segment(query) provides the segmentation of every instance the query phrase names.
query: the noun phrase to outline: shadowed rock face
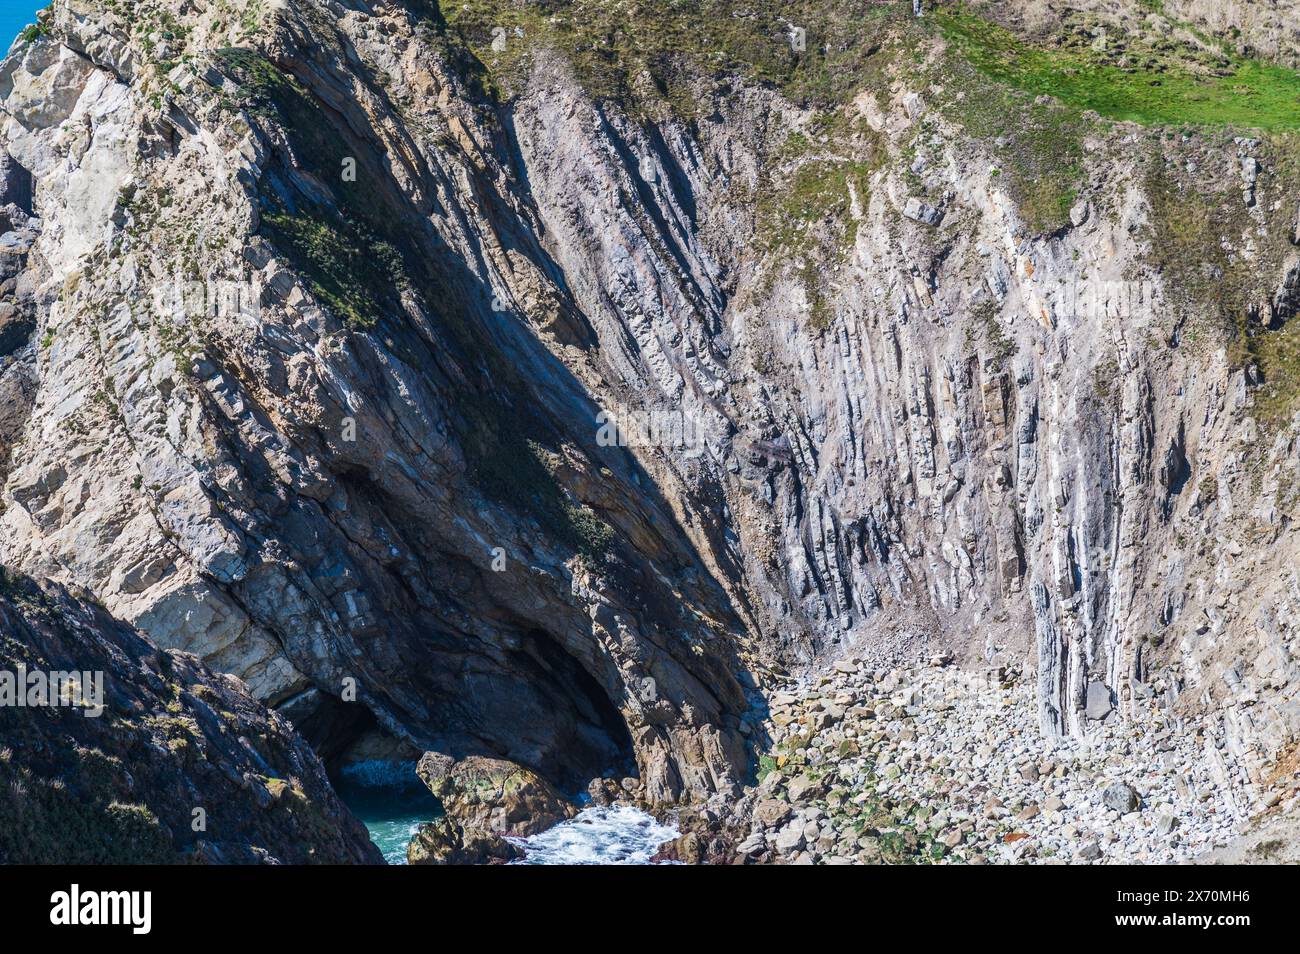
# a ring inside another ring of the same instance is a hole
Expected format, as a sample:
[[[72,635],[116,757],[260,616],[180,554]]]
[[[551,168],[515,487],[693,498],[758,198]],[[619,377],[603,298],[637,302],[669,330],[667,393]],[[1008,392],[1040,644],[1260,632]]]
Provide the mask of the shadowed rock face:
[[[0,673],[46,676],[55,672],[100,673],[82,683],[81,696],[63,695],[64,706],[16,706],[10,698],[0,708],[0,863],[383,863],[362,825],[347,811],[328,784],[321,762],[285,720],[256,702],[237,679],[212,672],[190,655],[160,650],[133,629],[55,586],[43,586],[5,573],[0,576]]]
[[[728,792],[748,767],[747,737],[765,666],[813,664],[847,644],[887,660],[950,647],[963,663],[1032,659],[1044,732],[1083,735],[1091,684],[1120,714],[1157,693],[1170,706],[1214,708],[1240,774],[1294,731],[1295,503],[1294,421],[1284,364],[1262,375],[1295,306],[1297,175],[1284,144],[1214,132],[1178,138],[998,90],[965,67],[914,79],[955,55],[925,21],[880,15],[859,89],[830,109],[744,75],[687,79],[674,104],[595,96],[570,54],[544,46],[477,61],[431,3],[376,3],[364,11],[282,3],[249,26],[197,3],[156,2],[179,26],[161,48],[96,3],[57,2],[49,35],[17,48],[0,69],[4,150],[31,178],[36,222],[16,285],[29,290],[37,329],[4,367],[25,397],[3,425],[12,448],[0,524],[0,552],[27,572],[81,585],[162,644],[191,650],[292,714],[324,751],[375,724],[422,750],[510,759],[568,787],[634,762],[652,803]],[[631,448],[603,444],[599,411],[677,415],[681,434]],[[157,293],[197,277],[210,283],[206,312]]]

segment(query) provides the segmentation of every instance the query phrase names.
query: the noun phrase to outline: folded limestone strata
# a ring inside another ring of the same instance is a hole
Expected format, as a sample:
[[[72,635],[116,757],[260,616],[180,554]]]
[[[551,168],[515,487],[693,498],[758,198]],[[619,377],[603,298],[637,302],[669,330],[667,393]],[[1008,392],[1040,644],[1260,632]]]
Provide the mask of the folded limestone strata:
[[[1234,131],[1163,129],[1106,121],[980,81],[924,19],[878,17],[845,55],[866,58],[859,85],[831,108],[751,75],[683,71],[682,88],[657,89],[636,71],[611,93],[584,37],[560,50],[540,17],[493,49],[459,39],[450,19],[526,15],[533,5],[287,2],[224,16],[216,4],[156,0],[136,19],[89,0],[58,0],[43,35],[18,43],[0,68],[0,190],[10,227],[0,245],[0,439],[6,448],[0,554],[28,572],[84,587],[162,644],[194,651],[297,719],[324,751],[381,729],[419,750],[507,758],[565,786],[636,769],[652,802],[727,794],[751,767],[765,666],[815,664],[848,644],[888,658],[947,648],[963,663],[1032,660],[1043,732],[1075,736],[1157,698],[1173,718],[1207,717],[1207,761],[1245,781],[1297,730],[1296,429],[1285,342],[1296,304],[1298,177],[1284,142]],[[1282,6],[1171,0],[1166,9],[1268,51]],[[691,441],[621,449],[598,441],[599,411],[678,413]],[[250,307],[179,308],[156,290],[189,283],[257,290]],[[979,5],[1047,43],[1075,22],[1028,2]],[[1162,30],[1145,4],[1086,2],[1089,16],[1124,7],[1126,35]],[[785,56],[785,38],[773,33],[752,49]]]

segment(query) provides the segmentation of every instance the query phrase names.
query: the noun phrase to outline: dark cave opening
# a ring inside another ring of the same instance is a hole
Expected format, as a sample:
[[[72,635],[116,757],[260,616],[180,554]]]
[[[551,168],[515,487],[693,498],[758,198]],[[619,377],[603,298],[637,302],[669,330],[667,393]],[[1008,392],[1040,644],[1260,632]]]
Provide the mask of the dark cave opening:
[[[345,752],[366,733],[379,730],[379,724],[367,706],[342,701],[328,694],[313,688],[280,704],[276,709],[290,721],[317,754],[332,776],[339,761]]]
[[[303,720],[307,736],[325,763],[329,782],[345,805],[365,827],[372,841],[389,864],[405,864],[408,846],[418,826],[442,815],[443,806],[417,775],[418,749],[388,733],[366,705],[342,702],[326,695],[314,713]]]
[[[552,766],[537,766],[563,788],[572,791],[580,790],[596,777],[618,777],[636,773],[635,752],[631,736],[623,716],[599,682],[555,639],[543,630],[533,629],[525,637],[527,664],[538,668],[537,676],[560,692],[569,710],[557,723],[556,750]]]
[[[595,778],[621,779],[638,773],[630,730],[609,692],[555,637],[540,629],[529,630],[503,655],[434,655],[435,672],[445,688],[456,687],[450,699],[435,691],[428,696],[434,735],[419,745],[394,737],[366,704],[345,702],[314,687],[278,707],[317,752],[338,795],[363,824],[389,863],[404,863],[409,840],[420,823],[434,820],[443,810],[415,771],[424,746],[460,758],[476,755],[505,759],[534,769],[572,798],[578,798]],[[464,668],[467,658],[476,661],[470,669]]]
[[[333,780],[367,762],[413,765],[426,747],[460,758],[476,755],[505,759],[532,768],[572,795],[582,792],[594,778],[620,778],[638,775],[634,744],[625,719],[604,686],[557,638],[536,627],[526,632],[506,655],[435,653],[430,659],[437,676],[425,687],[429,713],[423,725],[411,727],[417,734],[416,745],[393,736],[366,704],[346,702],[313,687],[278,707],[318,754]]]

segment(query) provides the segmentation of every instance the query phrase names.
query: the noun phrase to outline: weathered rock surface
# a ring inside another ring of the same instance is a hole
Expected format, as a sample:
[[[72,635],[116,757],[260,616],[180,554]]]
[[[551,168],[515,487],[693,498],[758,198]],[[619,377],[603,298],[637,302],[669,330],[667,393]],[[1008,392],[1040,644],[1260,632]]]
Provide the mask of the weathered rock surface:
[[[33,338],[4,372],[25,401],[5,428],[12,457],[0,537],[5,558],[35,574],[81,585],[165,646],[183,648],[246,680],[262,700],[287,708],[322,747],[380,727],[427,751],[503,754],[566,784],[637,771],[654,802],[729,790],[743,773],[746,666],[736,657],[744,628],[679,523],[682,515],[626,450],[596,444],[596,402],[524,317],[519,302],[546,299],[573,347],[591,348],[581,317],[535,237],[541,227],[512,167],[511,148],[428,30],[428,15],[393,4],[328,14],[306,2],[250,7],[243,21],[202,4],[155,2],[149,8],[175,26],[166,56],[188,55],[180,73],[130,17],[81,0],[59,0],[43,37],[18,45],[0,69],[5,167],[30,178],[40,218],[19,283],[36,297]],[[418,104],[403,122],[392,103],[418,94]]]
[[[1085,714],[1088,719],[1095,720],[1101,720],[1107,717],[1113,710],[1110,689],[1103,683],[1094,681],[1088,684],[1085,708]]]
[[[56,586],[43,586],[0,571],[0,673],[101,672],[102,699],[91,681],[83,684],[79,705],[19,707],[10,699],[0,706],[0,863],[381,863],[382,859],[363,827],[337,799],[315,754],[283,718],[261,706],[237,679],[212,672],[189,654],[159,650],[135,630]]]
[[[503,757],[566,787],[636,772],[650,803],[730,796],[762,744],[764,698],[782,668],[815,665],[846,646],[891,667],[946,651],[961,665],[1031,665],[1038,731],[1071,747],[1149,713],[1206,722],[1205,769],[1249,800],[1273,756],[1300,730],[1296,408],[1286,377],[1259,370],[1293,311],[1296,172],[1272,140],[1095,123],[1025,96],[992,138],[959,123],[961,84],[910,78],[945,54],[932,35],[884,16],[870,81],[846,103],[823,111],[745,77],[686,78],[698,116],[591,94],[574,51],[535,46],[478,62],[427,2],[238,4],[242,18],[190,0],[149,0],[169,24],[166,50],[131,17],[85,0],[56,0],[46,35],[18,45],[0,67],[0,176],[9,204],[0,329],[0,437],[6,453],[0,556],[32,574],[83,587],[163,645],[191,650],[341,745],[378,727],[423,751]],[[1029,115],[1071,135],[1078,175],[1040,223],[1010,173],[1039,136]],[[1261,44],[1277,36],[1277,10],[1179,0],[1179,14]],[[623,448],[601,441],[600,415],[666,414],[674,426]],[[782,201],[828,168],[838,172],[831,206],[784,208]],[[1186,248],[1189,193],[1214,214],[1203,245]],[[1007,11],[1051,30],[1065,12],[1018,0]],[[820,734],[865,716],[837,703],[815,713]],[[1115,714],[1087,719],[1089,684],[1112,687]],[[157,292],[196,281],[208,285],[200,309]],[[782,838],[820,850],[808,821]],[[498,100],[483,94],[485,70],[512,89]],[[1244,331],[1221,320],[1228,288]],[[928,52],[898,69],[899,49]]]
[[[555,787],[531,770],[510,762],[482,757],[472,757],[458,761],[439,753],[425,753],[417,765],[417,774],[441,803],[448,817],[463,827],[498,834],[524,837],[536,834],[574,815],[577,810]]]
[[[420,825],[407,850],[407,862],[412,865],[474,865],[507,863],[523,856],[523,851],[497,833],[463,825],[448,817]]]

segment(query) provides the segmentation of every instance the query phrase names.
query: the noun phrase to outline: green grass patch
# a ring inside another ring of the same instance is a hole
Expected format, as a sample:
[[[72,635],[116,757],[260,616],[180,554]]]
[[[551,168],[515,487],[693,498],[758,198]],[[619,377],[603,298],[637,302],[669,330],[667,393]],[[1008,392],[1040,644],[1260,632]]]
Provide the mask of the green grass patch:
[[[54,860],[68,864],[165,864],[176,860],[170,838],[148,806],[118,802],[104,791],[87,791],[58,778],[45,778],[0,757],[0,864],[47,864]]]
[[[1027,226],[1035,233],[1049,234],[1064,228],[1085,179],[1083,143],[1092,125],[1082,109],[1049,98],[1045,100],[992,79],[964,60],[950,57],[943,65],[943,82],[966,93],[959,99],[953,98],[939,107],[946,118],[962,126],[970,136],[984,141],[997,159],[997,179],[1015,202]]]
[[[49,27],[43,23],[38,22],[27,26],[19,33],[19,39],[25,43],[30,43],[49,33]]]
[[[945,37],[983,74],[1034,95],[1048,95],[1081,109],[1088,109],[1108,118],[1148,124],[1187,124],[1282,130],[1300,129],[1300,73],[1256,60],[1223,54],[1229,65],[1222,76],[1181,65],[1177,55],[1135,57],[1118,66],[1104,52],[1090,47],[1048,48],[1031,45],[1002,27],[976,16],[959,4],[935,12],[933,17]]]
[[[1198,310],[1211,310],[1221,319],[1231,322],[1245,309],[1249,292],[1255,276],[1251,266],[1231,256],[1221,239],[1239,236],[1246,223],[1238,195],[1207,195],[1187,187],[1177,179],[1161,157],[1151,159],[1142,185],[1150,203],[1151,251],[1152,260],[1182,304]]]
[[[1237,369],[1254,365],[1263,381],[1255,392],[1255,416],[1266,433],[1287,422],[1300,404],[1300,323],[1293,318],[1277,327],[1269,327],[1270,303],[1293,250],[1288,237],[1292,221],[1287,215],[1272,215],[1263,229],[1256,224],[1242,202],[1236,183],[1230,181],[1219,191],[1203,191],[1184,179],[1180,164],[1157,155],[1149,159],[1142,186],[1150,204],[1148,246],[1150,263],[1159,271],[1180,319],[1186,323],[1185,339],[1193,345],[1202,340],[1227,347],[1230,364]],[[1292,133],[1264,140],[1259,154],[1278,194],[1294,194],[1300,186],[1300,136]],[[1255,254],[1244,255],[1246,234],[1251,234]]]
[[[869,177],[876,167],[874,163],[835,158],[818,159],[799,164],[785,185],[766,192],[758,206],[758,241],[766,251],[795,248],[807,241],[807,233],[819,224],[829,223],[841,229],[849,220],[852,194],[856,193],[860,204],[865,205],[869,195]]]
[[[541,439],[553,440],[548,426],[525,408],[506,406],[505,397],[482,395],[466,398],[462,403],[464,426],[461,434],[471,480],[487,497],[532,517],[551,537],[596,566],[606,562],[614,539],[614,530],[592,510],[571,498],[556,476],[558,454],[547,449]]]
[[[873,164],[839,159],[814,159],[799,165],[784,185],[766,190],[757,210],[756,246],[780,260],[792,262],[808,303],[807,323],[815,330],[823,330],[830,325],[831,307],[823,287],[825,262],[838,260],[857,226],[851,214],[852,193],[856,192],[859,204],[864,208],[869,197],[869,177],[874,168]],[[770,273],[768,287],[776,276]]]
[[[350,327],[359,330],[371,329],[377,324],[378,316],[385,306],[391,307],[394,293],[404,280],[401,257],[391,245],[377,238],[362,226],[341,215],[325,215],[318,208],[306,207],[295,213],[280,204],[262,216],[262,231],[271,242],[291,259],[308,282],[315,297]]]
[[[808,324],[818,331],[829,326],[832,308],[823,287],[827,264],[842,261],[854,238],[857,224],[853,214],[854,196],[860,209],[866,209],[870,198],[870,179],[884,161],[885,151],[880,138],[863,121],[846,122],[842,110],[829,113],[808,133],[792,133],[773,158],[771,165],[775,170],[761,190],[755,213],[755,246],[775,261],[792,267],[804,290],[808,305]],[[770,290],[779,270],[768,274],[765,287]]]
[[[1300,403],[1300,322],[1293,320],[1276,330],[1253,333],[1244,328],[1238,329],[1245,354],[1261,370],[1264,380],[1255,393],[1255,415],[1260,424],[1269,429],[1283,425],[1291,419]]]

